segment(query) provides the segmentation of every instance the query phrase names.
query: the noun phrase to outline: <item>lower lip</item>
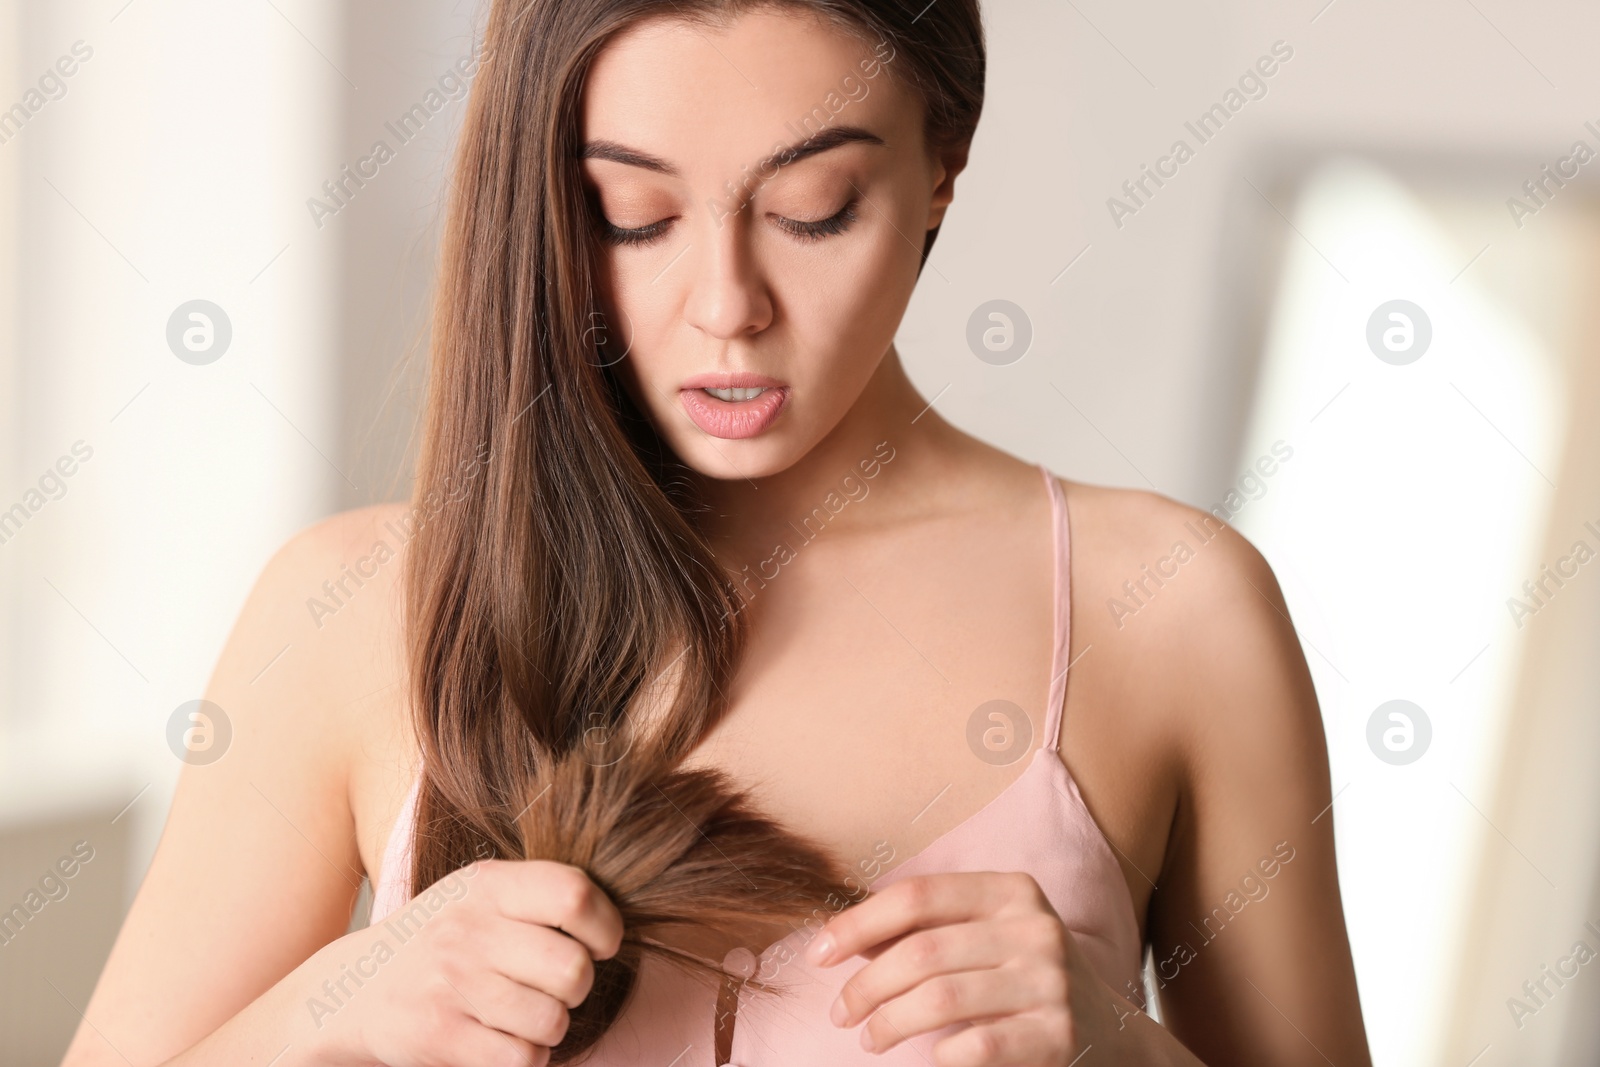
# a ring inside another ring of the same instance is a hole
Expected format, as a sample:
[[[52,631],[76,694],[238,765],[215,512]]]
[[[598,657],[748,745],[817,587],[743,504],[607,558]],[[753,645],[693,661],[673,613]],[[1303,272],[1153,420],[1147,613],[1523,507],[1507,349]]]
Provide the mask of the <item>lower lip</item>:
[[[785,406],[789,391],[786,386],[768,389],[753,399],[734,402],[723,401],[700,389],[685,389],[680,391],[681,401],[689,417],[707,434],[723,439],[745,439],[759,435],[771,426]]]

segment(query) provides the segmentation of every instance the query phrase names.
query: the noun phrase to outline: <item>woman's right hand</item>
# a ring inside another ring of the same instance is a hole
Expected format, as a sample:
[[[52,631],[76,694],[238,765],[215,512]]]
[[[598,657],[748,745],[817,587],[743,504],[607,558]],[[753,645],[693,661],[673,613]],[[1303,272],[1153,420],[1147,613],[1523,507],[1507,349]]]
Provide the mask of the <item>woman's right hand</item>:
[[[578,867],[546,861],[482,860],[447,875],[376,925],[345,935],[314,955],[307,970],[308,1003],[329,1061],[391,1067],[543,1067],[568,1028],[568,1011],[586,998],[594,980],[593,959],[608,959],[619,950],[623,933],[621,915],[611,900]]]

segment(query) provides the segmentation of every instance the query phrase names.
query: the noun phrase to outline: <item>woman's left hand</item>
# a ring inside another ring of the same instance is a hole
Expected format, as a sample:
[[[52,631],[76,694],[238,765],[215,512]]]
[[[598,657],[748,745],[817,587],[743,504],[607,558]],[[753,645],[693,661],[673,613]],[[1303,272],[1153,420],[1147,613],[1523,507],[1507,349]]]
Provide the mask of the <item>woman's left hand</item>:
[[[1034,879],[1025,873],[955,872],[908,877],[834,916],[806,948],[805,958],[825,967],[860,953],[870,959],[844,986],[831,1011],[834,1024],[846,1028],[866,1020],[860,1043],[867,1051],[882,1052],[910,1038],[960,1021],[973,1024],[941,1040],[933,1050],[938,1067],[996,1067],[1003,1064],[1066,1067],[1096,1043],[1113,1044],[1129,1007],[1102,982]]]

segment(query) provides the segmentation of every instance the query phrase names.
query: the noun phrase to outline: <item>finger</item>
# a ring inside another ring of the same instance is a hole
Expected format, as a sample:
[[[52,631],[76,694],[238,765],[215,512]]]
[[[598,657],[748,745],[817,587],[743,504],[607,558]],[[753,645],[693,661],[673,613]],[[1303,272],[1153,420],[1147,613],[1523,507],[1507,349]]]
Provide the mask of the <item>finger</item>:
[[[522,1039],[483,1025],[474,1019],[463,1017],[452,1030],[445,1043],[448,1063],[456,1067],[545,1067],[549,1059],[549,1051]]]
[[[1031,1016],[1014,1016],[973,1025],[938,1042],[933,1049],[935,1067],[1011,1067],[1052,1061],[1050,1057],[1055,1056],[1064,1064],[1074,1064],[1083,1053],[1069,1039],[1064,1059],[1060,1051],[1061,1038],[1052,1038],[1049,1026],[1041,1019]]]
[[[871,962],[854,973],[843,986],[829,1016],[837,1026],[853,1026],[883,1004],[905,994],[927,980],[939,975],[996,967],[1017,956],[1019,924],[1011,922],[980,922],[957,924],[916,931],[893,943]]]
[[[470,1015],[485,1026],[533,1045],[553,1047],[565,1036],[570,1020],[567,1007],[550,995],[491,972],[480,972],[468,986],[458,981],[452,984],[460,994]]]
[[[826,966],[857,954],[889,938],[900,937],[916,929],[989,917],[1039,889],[1027,874],[987,872],[952,872],[915,876],[899,881],[835,916],[806,950],[811,963]]]
[[[486,926],[482,934],[483,957],[490,970],[522,985],[548,994],[568,1008],[575,1008],[589,995],[595,976],[594,963],[587,948],[577,940],[549,927],[496,916]]]
[[[979,1021],[1014,1015],[1040,1006],[1042,993],[1058,992],[1049,986],[1065,986],[1058,971],[1053,978],[1037,969],[1006,967],[935,976],[879,1008],[867,1021],[862,1033],[862,1048],[879,1053],[914,1036],[938,1030],[953,1023]]]
[[[619,950],[624,932],[621,914],[607,895],[582,871],[570,865],[538,860],[523,861],[481,860],[476,880],[482,882],[497,909],[508,917],[559,929],[582,943],[596,959],[608,959]]]

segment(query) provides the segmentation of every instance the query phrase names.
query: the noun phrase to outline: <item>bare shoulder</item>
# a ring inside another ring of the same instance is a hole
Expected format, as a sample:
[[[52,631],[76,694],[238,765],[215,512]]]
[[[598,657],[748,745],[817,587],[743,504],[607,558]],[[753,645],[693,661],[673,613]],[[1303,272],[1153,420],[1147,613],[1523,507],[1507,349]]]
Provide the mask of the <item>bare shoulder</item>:
[[[1294,1062],[1309,1042],[1339,1063],[1369,1064],[1335,866],[1326,735],[1307,663],[1278,583],[1262,554],[1220,517],[1153,493],[1065,483],[1072,531],[1073,666],[1065,725],[1071,739],[1064,747],[1092,812],[1115,847],[1154,953],[1163,1023],[1205,1062]],[[1304,1008],[1292,1027],[1240,977],[1248,974]],[[1256,902],[1270,889],[1274,902],[1222,938],[1214,936],[1245,896]]]
[[[267,563],[250,598],[255,608],[241,616],[240,626],[270,626],[278,643],[274,664],[263,674],[262,682],[279,672],[293,704],[316,712],[320,731],[349,743],[338,746],[350,758],[359,760],[362,752],[398,739],[405,729],[404,717],[397,714],[403,679],[403,559],[410,533],[405,503],[386,503],[342,511],[305,527],[287,540]]]
[[[1314,690],[1277,582],[1261,553],[1220,517],[1151,492],[1094,486],[1063,480],[1071,539],[1071,658],[1061,751],[1094,819],[1115,849],[1144,934],[1169,945],[1209,900],[1227,893],[1227,883],[1288,835],[1306,845],[1306,829],[1329,800],[1325,743]]]
[[[1148,491],[1091,486],[1064,480],[1072,534],[1073,624],[1110,660],[1141,677],[1142,707],[1179,719],[1165,724],[1174,728],[1215,730],[1252,713],[1293,716],[1315,711],[1315,696],[1284,597],[1267,559],[1223,517]]]
[[[307,525],[285,540],[261,569],[219,660],[207,692],[236,724],[240,773],[254,783],[277,779],[286,793],[315,808],[316,815],[285,813],[300,825],[313,818],[320,824],[322,850],[346,856],[354,877],[379,875],[386,836],[414,772],[415,750],[406,697],[403,576],[405,551],[412,532],[406,503],[386,503],[342,511]]]
[[[1168,616],[1167,626],[1197,621],[1197,612],[1242,623],[1263,616],[1287,616],[1282,594],[1266,558],[1221,516],[1145,490],[1124,490],[1064,481],[1075,546],[1086,568],[1073,570],[1102,600],[1101,610],[1115,630],[1127,630],[1148,611],[1153,620]]]
[[[240,619],[241,627],[267,628],[283,640],[285,673],[332,671],[319,689],[335,699],[370,679],[354,668],[367,664],[394,639],[402,608],[402,556],[407,537],[402,522],[405,504],[380,504],[340,512],[309,525],[288,538],[263,567]]]
[[[304,797],[319,797],[329,820],[337,809],[340,823],[327,831],[355,844],[357,870],[369,870],[381,854],[382,824],[413,761],[409,722],[404,712],[403,579],[406,504],[379,504],[337,513],[304,527],[285,540],[264,565],[236,621],[213,674],[207,694],[235,724],[241,770],[258,782],[263,775],[292,776],[285,784]]]
[[[211,706],[195,713],[175,791],[156,850],[85,1012],[95,1023],[80,1028],[65,1063],[113,1062],[112,1050],[100,1048],[100,1033],[118,1033],[118,1051],[144,1062],[163,1062],[211,1032],[347,927],[363,873],[381,853],[374,815],[392,789],[370,786],[392,741],[400,717],[383,700],[397,677],[399,555],[374,550],[394,509],[378,507],[343,513],[309,526],[287,539],[264,564],[234,622],[203,694]]]

